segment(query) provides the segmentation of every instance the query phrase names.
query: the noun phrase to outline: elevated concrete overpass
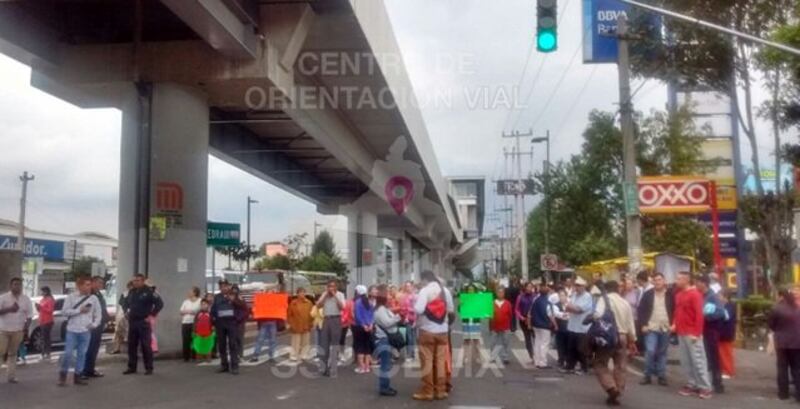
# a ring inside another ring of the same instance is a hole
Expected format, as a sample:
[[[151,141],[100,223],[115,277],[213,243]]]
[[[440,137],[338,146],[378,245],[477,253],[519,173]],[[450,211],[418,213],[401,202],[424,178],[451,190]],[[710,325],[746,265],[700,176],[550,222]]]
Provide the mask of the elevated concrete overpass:
[[[452,260],[465,236],[446,182],[442,177],[382,0],[319,0],[315,1],[249,0],[1,0],[0,5],[0,51],[32,67],[31,85],[81,107],[116,107],[123,111],[121,156],[119,282],[125,282],[134,272],[146,272],[156,281],[170,311],[176,310],[188,285],[204,283],[207,204],[207,157],[209,153],[317,205],[320,213],[348,215],[351,279],[371,283],[388,267],[376,258],[385,252],[384,238],[392,240],[391,277],[397,282],[426,267],[446,277],[452,274]],[[386,200],[388,182],[399,176],[413,183],[413,195],[405,193],[406,211],[399,212]],[[160,235],[149,227],[154,220],[166,220],[166,234]],[[165,337],[166,349],[178,348],[178,337]],[[164,315],[165,326],[178,325],[172,314]]]

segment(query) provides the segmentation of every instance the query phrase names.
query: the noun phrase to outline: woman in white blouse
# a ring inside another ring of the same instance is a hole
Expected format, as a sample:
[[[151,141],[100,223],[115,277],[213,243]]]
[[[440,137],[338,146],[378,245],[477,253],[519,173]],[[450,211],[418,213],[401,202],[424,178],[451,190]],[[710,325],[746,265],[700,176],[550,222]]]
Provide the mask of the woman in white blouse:
[[[199,311],[201,302],[200,295],[200,291],[198,287],[192,287],[188,294],[188,298],[184,300],[181,306],[180,311],[182,318],[182,330],[183,352],[183,358],[185,362],[188,362],[192,359],[194,359],[194,355],[191,349],[192,336],[195,317]]]

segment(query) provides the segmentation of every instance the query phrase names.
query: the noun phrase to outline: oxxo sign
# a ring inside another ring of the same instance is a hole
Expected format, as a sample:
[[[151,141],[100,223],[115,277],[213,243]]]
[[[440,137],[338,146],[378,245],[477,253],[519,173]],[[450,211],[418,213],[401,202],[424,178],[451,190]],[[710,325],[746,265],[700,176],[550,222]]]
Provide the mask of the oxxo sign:
[[[638,195],[640,210],[643,213],[699,213],[709,211],[712,203],[711,186],[710,182],[706,179],[656,177],[652,178],[640,178],[638,182]]]

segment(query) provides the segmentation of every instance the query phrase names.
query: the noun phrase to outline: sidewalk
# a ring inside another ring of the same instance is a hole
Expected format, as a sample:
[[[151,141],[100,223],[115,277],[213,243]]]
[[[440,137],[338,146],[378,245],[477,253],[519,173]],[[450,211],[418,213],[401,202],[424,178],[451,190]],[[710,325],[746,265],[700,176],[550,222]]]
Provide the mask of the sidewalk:
[[[735,364],[736,376],[732,379],[722,381],[727,390],[770,399],[775,398],[777,393],[776,378],[775,356],[762,352],[750,350],[735,349]],[[668,358],[668,378],[673,386],[679,386],[685,380],[685,376],[680,366],[680,362],[677,348],[670,346]],[[633,367],[642,372],[645,365],[643,357],[637,357],[632,361]]]

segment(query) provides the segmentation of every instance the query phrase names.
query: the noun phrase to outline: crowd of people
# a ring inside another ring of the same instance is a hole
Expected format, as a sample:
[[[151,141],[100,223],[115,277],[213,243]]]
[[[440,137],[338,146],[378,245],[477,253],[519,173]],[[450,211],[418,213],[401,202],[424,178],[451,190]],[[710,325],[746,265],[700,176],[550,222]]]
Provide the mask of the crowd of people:
[[[555,365],[562,374],[584,375],[594,371],[610,405],[618,405],[626,387],[627,365],[631,356],[642,355],[646,369],[639,385],[669,386],[666,367],[669,345],[677,346],[686,380],[678,394],[706,399],[725,391],[723,380],[735,375],[733,344],[736,332],[736,308],[713,274],[697,276],[681,271],[670,284],[662,273],[641,273],[634,277],[623,275],[619,281],[585,280],[581,276],[558,283],[512,281],[508,286],[489,284],[494,295],[492,319],[485,319],[491,339],[487,359],[481,356],[484,319],[461,319],[463,363],[509,365],[512,334],[520,329],[531,364],[538,370],[551,370],[550,349],[555,349]],[[322,294],[312,296],[300,287],[289,303],[285,319],[257,319],[258,332],[252,357],[244,357],[243,339],[251,310],[235,286],[222,279],[219,293],[201,295],[199,288],[192,287],[179,309],[184,362],[220,357],[219,373],[238,374],[241,359],[258,363],[265,348],[268,362],[276,359],[278,333],[286,329],[291,336],[289,362],[316,361],[322,377],[335,377],[346,359],[339,357],[350,331],[356,374],[367,374],[378,368],[378,393],[382,396],[396,396],[390,377],[393,364],[399,359],[415,360],[417,352],[422,373],[420,386],[412,398],[424,401],[446,399],[452,388],[453,355],[452,330],[457,316],[451,291],[431,271],[424,271],[419,284],[355,286],[352,298],[347,299],[336,280],[330,281]],[[80,277],[75,291],[65,299],[62,313],[67,319],[64,351],[59,365],[58,384],[65,387],[69,371],[74,368],[72,383],[85,386],[88,379],[104,376],[94,368],[104,329],[109,320],[102,292],[104,279]],[[117,330],[125,327],[127,334],[115,334],[113,354],[127,338],[128,365],[125,375],[137,373],[140,351],[146,376],[153,373],[153,355],[159,349],[154,324],[164,304],[153,284],[137,273],[118,302],[123,316],[117,318]],[[800,399],[800,286],[782,294],[768,322],[774,336],[777,359],[778,397],[790,398],[790,379],[795,385],[795,399]],[[35,305],[21,292],[22,282],[17,278],[10,281],[10,291],[0,296],[0,356],[6,356],[8,382],[16,383],[14,354],[25,342]],[[41,300],[36,305],[40,327],[46,336],[52,329],[54,302],[50,289],[43,286]],[[45,337],[42,355],[50,357],[49,335]],[[470,284],[461,290],[467,293],[480,291]]]

